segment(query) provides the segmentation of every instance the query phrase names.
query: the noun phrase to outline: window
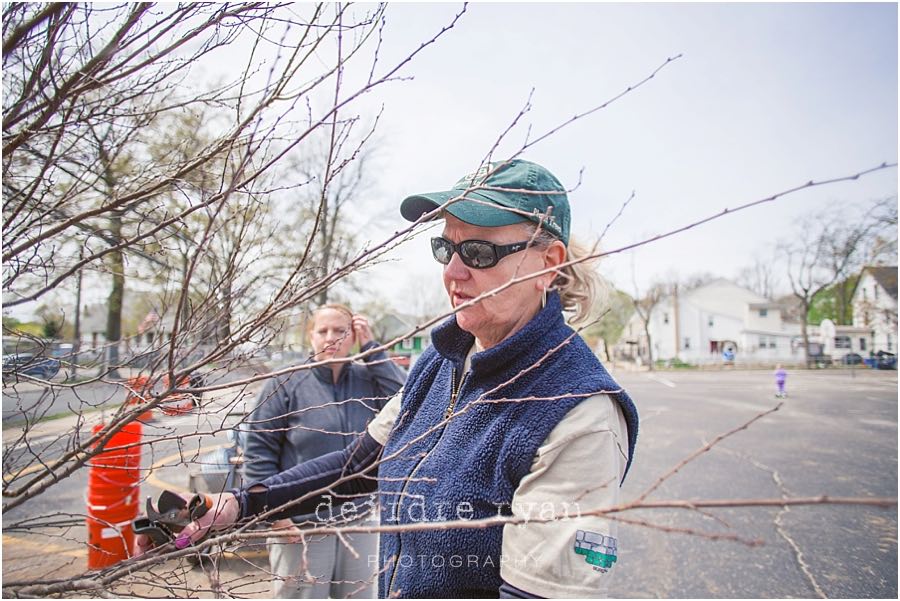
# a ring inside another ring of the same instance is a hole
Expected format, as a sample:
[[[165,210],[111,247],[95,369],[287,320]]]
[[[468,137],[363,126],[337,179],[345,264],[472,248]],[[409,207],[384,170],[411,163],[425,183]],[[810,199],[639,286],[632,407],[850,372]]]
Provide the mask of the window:
[[[669,322],[669,317],[668,313],[664,313],[663,316],[663,320],[664,324],[668,324]]]
[[[865,288],[862,289],[863,296],[863,300],[866,301],[867,299],[867,289]]]
[[[859,342],[859,347],[861,351],[865,351],[866,349],[866,338],[862,337],[860,337]]]
[[[709,316],[708,321],[708,325],[709,327],[713,327],[714,325],[714,320],[712,316]]]
[[[768,340],[766,336],[759,336],[758,347],[761,349],[767,348]]]
[[[768,345],[770,349],[775,349],[776,347],[776,339],[773,337],[769,339],[769,343]]]
[[[683,347],[685,350],[689,350],[691,348],[690,343],[690,339],[689,337],[685,337],[683,341]]]
[[[892,338],[891,334],[887,334],[887,351],[892,353],[893,349]]]
[[[758,313],[759,315],[759,317],[767,317],[767,313],[768,313],[767,309],[763,308],[765,309],[759,309]]]
[[[414,348],[414,343],[412,338],[407,338],[402,340],[400,344],[400,348],[403,350],[413,350]]]
[[[835,336],[834,339],[835,348],[844,349],[849,349],[852,347],[851,340],[849,336]]]
[[[878,298],[878,286],[876,285],[874,286],[873,287],[873,297],[876,301]]]

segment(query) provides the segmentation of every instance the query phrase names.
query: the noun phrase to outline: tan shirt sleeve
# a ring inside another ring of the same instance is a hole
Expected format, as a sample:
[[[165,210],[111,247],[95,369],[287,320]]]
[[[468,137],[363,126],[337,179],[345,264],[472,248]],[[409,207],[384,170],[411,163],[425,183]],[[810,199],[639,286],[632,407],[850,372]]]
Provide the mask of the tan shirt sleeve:
[[[401,388],[388,402],[369,424],[367,430],[370,436],[383,446],[386,444],[387,440],[399,413],[402,397],[403,389]]]
[[[537,452],[530,472],[521,481],[513,496],[512,514],[527,521],[503,526],[501,577],[508,583],[534,595],[557,598],[573,597],[588,598],[606,597],[618,547],[616,523],[601,516],[587,516],[581,514],[619,504],[620,483],[627,460],[627,427],[617,403],[606,395],[595,395],[579,404],[553,429]],[[529,520],[550,518],[554,521],[537,522]]]

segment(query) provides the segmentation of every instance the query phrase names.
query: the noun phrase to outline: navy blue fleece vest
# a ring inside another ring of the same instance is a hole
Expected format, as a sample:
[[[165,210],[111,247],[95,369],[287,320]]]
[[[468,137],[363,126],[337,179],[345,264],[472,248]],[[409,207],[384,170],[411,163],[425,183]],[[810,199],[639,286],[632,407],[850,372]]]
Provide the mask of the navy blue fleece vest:
[[[419,358],[408,378],[399,415],[384,450],[379,476],[383,524],[404,524],[473,519],[510,514],[510,503],[522,477],[528,474],[537,449],[567,412],[588,396],[609,391],[622,408],[628,427],[630,465],[638,430],[638,414],[630,398],[619,388],[580,337],[564,323],[558,295],[552,294],[546,306],[524,328],[499,345],[472,356],[470,373],[460,382],[465,358],[475,339],[458,327],[453,317],[432,332],[433,345]],[[380,597],[496,597],[501,584],[500,571],[502,525],[484,529],[431,530],[381,534]],[[454,417],[443,425],[454,389],[459,392],[452,410]],[[572,477],[585,478],[584,472]]]

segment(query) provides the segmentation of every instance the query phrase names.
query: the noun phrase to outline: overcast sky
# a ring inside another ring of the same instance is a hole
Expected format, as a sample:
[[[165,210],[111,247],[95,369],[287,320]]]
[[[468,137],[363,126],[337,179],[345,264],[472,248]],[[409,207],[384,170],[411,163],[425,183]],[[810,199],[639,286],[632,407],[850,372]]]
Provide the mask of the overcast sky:
[[[521,155],[548,167],[570,188],[574,236],[592,243],[634,190],[635,198],[603,240],[603,248],[612,250],[809,181],[848,175],[898,158],[897,6],[893,4],[471,4],[455,28],[419,54],[399,75],[409,78],[376,88],[352,108],[370,117],[383,107],[377,135],[377,171],[367,195],[355,204],[359,224],[381,216],[376,225],[363,229],[361,238],[379,242],[406,223],[399,217],[399,202],[409,194],[446,189],[476,167],[534,90],[531,109],[494,154],[499,160],[519,150],[530,125],[532,138],[611,98],[644,79],[670,57],[682,56],[661,70],[654,79],[607,107],[559,131]],[[675,237],[605,259],[599,270],[615,285],[633,295],[632,270],[641,291],[655,278],[706,272],[730,278],[757,256],[769,256],[776,240],[790,235],[795,217],[835,202],[861,212],[875,200],[897,195],[897,169],[890,169],[857,181],[808,190],[714,222]],[[400,248],[389,261],[365,274],[366,290],[401,310],[411,295],[441,296],[440,269],[431,257],[426,235]],[[438,32],[462,8],[461,4],[390,4],[379,64],[396,62]],[[108,292],[102,285],[85,302],[103,302]]]
[[[455,28],[416,59],[404,73],[415,79],[380,89],[371,101],[385,106],[379,133],[380,170],[372,204],[383,207],[398,228],[403,223],[395,209],[406,194],[445,189],[476,166],[534,89],[532,109],[495,156],[502,157],[520,148],[527,126],[540,133],[612,97],[644,78],[670,57],[682,55],[643,87],[528,150],[523,157],[546,165],[569,187],[582,183],[570,196],[574,236],[595,240],[634,189],[636,197],[602,243],[609,251],[734,206],[813,180],[842,176],[897,159],[897,7],[893,4],[646,5],[506,3],[472,5]],[[873,200],[897,195],[897,171],[892,169],[858,181],[809,190],[715,222],[668,240],[606,260],[600,269],[617,286],[632,293],[632,261],[641,287],[657,276],[708,271],[728,278],[791,232],[793,218],[835,201],[863,210]],[[391,4],[383,54],[386,60],[409,50],[448,23],[461,4]],[[439,272],[423,237],[397,253],[398,263],[376,270],[370,284],[394,297],[398,287],[409,292],[431,277],[439,287]]]

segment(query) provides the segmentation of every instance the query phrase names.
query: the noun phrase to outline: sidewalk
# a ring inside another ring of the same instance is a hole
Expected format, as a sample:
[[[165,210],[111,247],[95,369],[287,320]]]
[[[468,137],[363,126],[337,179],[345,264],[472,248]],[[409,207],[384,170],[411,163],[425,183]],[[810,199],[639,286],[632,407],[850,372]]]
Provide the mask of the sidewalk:
[[[44,419],[30,422],[8,419],[3,419],[3,447],[22,436],[27,426],[28,440],[32,443],[69,433],[78,428],[83,430],[88,429],[101,422],[105,413],[117,410],[119,405],[115,403],[105,408],[92,408],[83,412],[80,416],[74,413],[67,415],[56,414]],[[23,396],[29,393],[40,394],[54,388],[55,385],[64,383],[61,373],[48,384],[21,381],[7,385],[4,381],[3,395]],[[127,379],[137,374],[138,370],[124,369],[119,371],[123,378],[116,380],[106,380],[95,384],[85,383],[82,387],[118,385],[124,385]],[[56,390],[68,390],[64,388],[55,388]]]
[[[3,383],[3,396],[15,398],[40,395],[52,391],[58,391],[62,394],[70,393],[73,389],[68,387],[75,385],[74,390],[96,387],[106,387],[113,390],[117,387],[121,387],[120,398],[109,402],[107,410],[92,406],[83,413],[89,425],[99,423],[104,412],[117,410],[125,398],[128,380],[140,376],[145,376],[147,371],[135,368],[120,368],[118,379],[107,376],[93,382],[88,381],[96,376],[96,369],[79,371],[79,378],[87,378],[81,382],[66,382],[62,371],[47,384],[23,380]],[[32,422],[29,427],[29,436],[34,437],[42,437],[61,432],[71,431],[79,423],[76,415],[65,416],[61,414],[70,409],[67,405],[62,411],[50,413],[47,418]],[[25,425],[21,417],[16,417],[14,409],[8,411],[4,401],[3,439],[5,444],[8,436],[18,436]],[[252,364],[236,368],[227,374],[232,375],[238,374],[242,377],[270,371],[266,364]],[[220,374],[213,382],[206,382],[205,385],[221,383],[222,372],[213,372]],[[218,396],[228,389],[221,390],[205,394]],[[253,384],[251,388],[262,385]]]

